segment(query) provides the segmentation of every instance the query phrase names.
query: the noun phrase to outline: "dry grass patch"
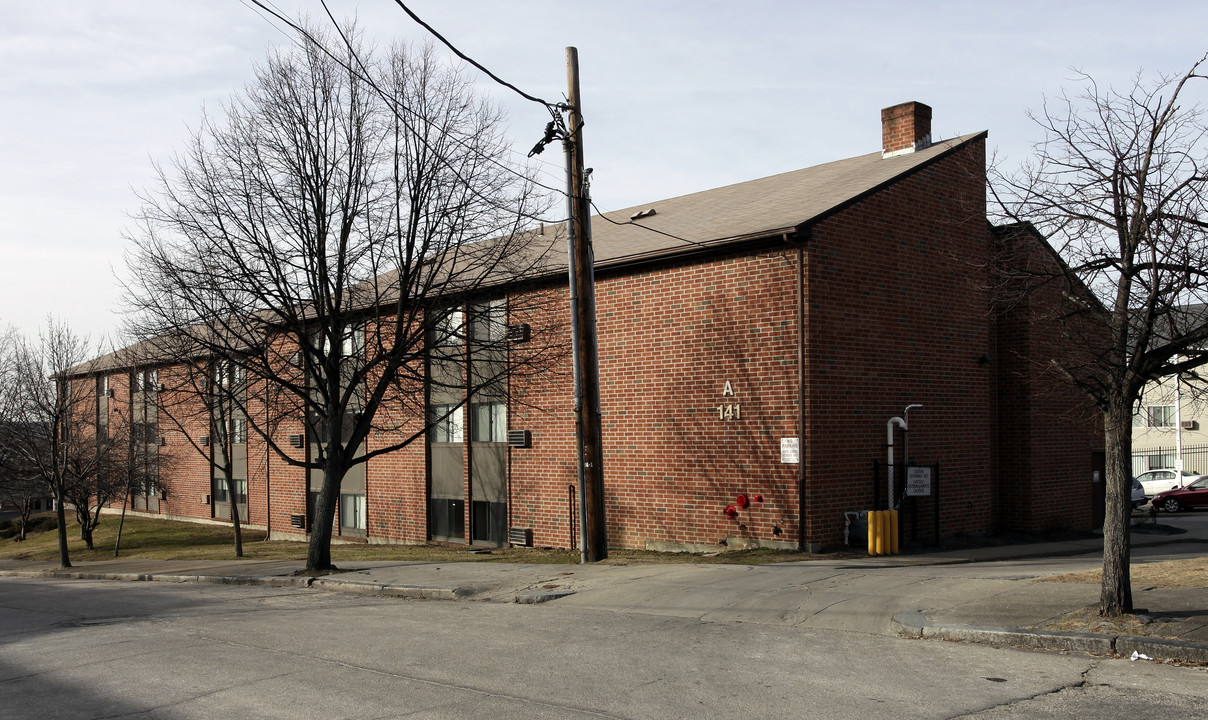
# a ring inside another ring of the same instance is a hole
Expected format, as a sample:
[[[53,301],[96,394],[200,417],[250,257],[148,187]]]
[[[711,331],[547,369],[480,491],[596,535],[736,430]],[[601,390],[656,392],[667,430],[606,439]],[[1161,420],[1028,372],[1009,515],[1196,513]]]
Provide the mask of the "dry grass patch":
[[[1134,613],[1112,618],[1099,616],[1097,605],[1066,614],[1060,618],[1043,625],[1042,629],[1070,632],[1093,633],[1112,635],[1147,636],[1157,637],[1170,636],[1174,634],[1169,623],[1161,622],[1143,622]]]
[[[1130,574],[1134,587],[1171,588],[1208,588],[1208,556],[1151,563],[1139,563],[1131,565]],[[1101,569],[1040,578],[1038,582],[1080,583],[1098,585],[1101,581]]]
[[[126,518],[122,534],[120,559],[189,560],[233,560],[233,533],[229,526],[133,517]],[[579,551],[536,548],[481,549],[458,545],[417,545],[346,543],[337,542],[330,549],[335,565],[359,561],[492,562],[577,564],[580,558]],[[605,563],[622,565],[680,563],[764,564],[822,559],[836,556],[766,549],[740,550],[711,553],[679,553],[613,549]],[[95,550],[89,551],[79,539],[78,525],[68,521],[69,554],[73,562],[113,560],[119,517],[106,515],[94,535]],[[244,560],[297,560],[300,566],[305,564],[307,544],[300,541],[267,541],[263,531],[243,529]],[[25,542],[0,541],[0,558],[58,563],[57,531],[33,532]]]

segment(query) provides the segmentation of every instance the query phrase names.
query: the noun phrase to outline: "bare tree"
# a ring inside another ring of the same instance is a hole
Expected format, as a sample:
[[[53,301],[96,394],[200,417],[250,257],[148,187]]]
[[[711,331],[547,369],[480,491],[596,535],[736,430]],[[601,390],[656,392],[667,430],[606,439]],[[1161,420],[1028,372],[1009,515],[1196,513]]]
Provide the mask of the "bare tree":
[[[414,442],[475,396],[506,394],[514,379],[555,365],[562,355],[543,348],[542,337],[562,338],[556,328],[535,328],[524,352],[507,351],[502,324],[518,314],[516,284],[545,269],[556,236],[536,231],[534,218],[549,205],[525,169],[513,164],[500,130],[500,111],[476,95],[468,78],[425,50],[395,48],[379,56],[343,43],[333,50],[318,33],[305,33],[296,48],[272,55],[243,93],[228,103],[222,121],[207,118],[145,201],[129,259],[133,330],[162,356],[239,368],[246,382],[214,387],[215,399],[241,418],[284,461],[307,469],[316,488],[306,569],[317,572],[331,569],[330,544],[341,484],[351,467]],[[429,348],[467,347],[467,328],[487,328],[475,336],[477,359],[467,371],[462,354],[430,355]],[[465,390],[460,399],[428,413],[427,391],[443,384]],[[304,426],[306,447],[295,451],[279,429]],[[445,369],[429,374],[430,362]],[[467,307],[472,322],[460,322]]]
[[[158,402],[155,392],[143,400],[136,391],[135,398],[144,402],[143,407],[115,405],[110,409],[107,402],[102,412],[107,410],[114,413],[98,424],[98,436],[105,440],[90,522],[93,530],[99,523],[102,510],[120,497],[122,506],[114,547],[114,556],[119,556],[127,510],[131,507],[135,498],[141,496],[148,504],[151,498],[166,499],[170,496],[174,466],[172,455],[160,455],[157,417],[148,418],[147,406]],[[77,518],[81,509],[77,503]],[[86,539],[90,549],[94,546]]]
[[[71,370],[92,356],[94,351],[87,339],[76,335],[64,322],[51,319],[36,340],[18,339],[13,345],[6,363],[11,382],[4,387],[9,426],[2,438],[6,455],[39,479],[53,497],[57,514],[60,558],[63,567],[70,567],[66,533],[66,504],[73,501],[92,507],[91,498],[96,497],[104,442],[97,435],[95,386],[90,379],[70,380]],[[89,532],[82,527],[86,540]]]
[[[1076,383],[1102,412],[1106,445],[1106,511],[1100,613],[1111,616],[1132,611],[1129,539],[1132,417],[1145,383],[1179,372],[1188,373],[1208,361],[1208,318],[1187,308],[1208,298],[1208,208],[1204,205],[1208,181],[1208,132],[1201,107],[1189,100],[1203,74],[1207,54],[1182,75],[1149,81],[1139,73],[1125,92],[1101,87],[1087,74],[1082,94],[1055,98],[1035,118],[1046,138],[1035,146],[1035,158],[1012,174],[995,173],[990,184],[1003,216],[1017,223],[1029,223],[1051,241],[1061,258],[1050,262],[1027,262],[1015,266],[1015,287],[1061,293],[1067,300],[1060,313],[1041,319],[1059,325],[1065,347],[1054,347],[1048,359],[1053,370]]]
[[[9,329],[0,336],[0,501],[17,509],[19,516],[20,540],[26,539],[26,529],[36,501],[47,497],[47,489],[35,472],[12,447],[22,428],[18,421],[20,395],[16,392],[17,384],[16,350],[19,346],[19,338],[15,330]]]

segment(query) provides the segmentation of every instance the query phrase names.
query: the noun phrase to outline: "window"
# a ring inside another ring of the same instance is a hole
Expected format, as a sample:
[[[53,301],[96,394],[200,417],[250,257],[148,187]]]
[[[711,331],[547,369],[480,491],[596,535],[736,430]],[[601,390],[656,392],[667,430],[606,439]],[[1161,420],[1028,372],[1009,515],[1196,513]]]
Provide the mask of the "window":
[[[432,425],[431,436],[431,443],[459,443],[463,441],[464,435],[464,407],[448,404],[442,405],[433,405],[431,421]]]
[[[144,371],[135,373],[135,390],[142,392],[155,392],[158,388],[158,377],[156,369],[149,369]]]
[[[233,425],[233,435],[232,442],[236,444],[247,444],[247,418],[235,418]]]
[[[365,343],[365,337],[364,328],[351,326],[346,328],[344,334],[341,335],[340,350],[341,358],[356,358],[362,355]],[[331,345],[327,338],[324,334],[320,343],[323,354],[326,355],[330,353]],[[237,367],[237,373],[241,370],[246,370]]]
[[[464,331],[464,316],[462,310],[451,309],[440,312],[433,328],[433,343],[438,346],[456,346],[461,344]]]
[[[366,517],[367,505],[366,496],[361,494],[340,494],[340,527],[365,531],[367,527]]]
[[[506,309],[502,300],[494,300],[472,308],[473,318],[472,335],[474,340],[491,343],[502,341],[506,335]]]
[[[212,494],[213,502],[220,503],[225,503],[229,501],[229,496],[227,490],[225,479],[217,477],[213,479]],[[233,481],[235,488],[237,504],[241,504],[246,505],[248,501],[248,481],[245,479],[239,479],[235,478]]]
[[[472,404],[472,442],[494,442],[501,443],[506,442],[506,405],[501,402],[490,402]]]
[[[1144,408],[1145,414],[1145,427],[1156,428],[1173,428],[1175,425],[1175,406],[1171,405],[1155,405]]]

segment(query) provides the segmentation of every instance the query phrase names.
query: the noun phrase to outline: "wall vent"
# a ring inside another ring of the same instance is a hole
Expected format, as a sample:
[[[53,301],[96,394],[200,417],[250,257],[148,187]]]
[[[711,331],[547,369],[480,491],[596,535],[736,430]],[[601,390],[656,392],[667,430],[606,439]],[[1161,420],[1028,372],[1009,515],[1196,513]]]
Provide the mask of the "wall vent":
[[[508,430],[507,437],[509,446],[517,448],[529,448],[533,444],[530,430]]]
[[[1181,422],[1181,428],[1185,430],[1198,430],[1199,428],[1198,421],[1194,420],[1190,420]]]
[[[509,540],[509,545],[517,547],[532,547],[532,530],[529,528],[514,528],[509,528],[508,534]]]
[[[299,514],[290,514],[290,520],[291,526],[297,528],[301,529],[305,528],[305,515]]]
[[[291,446],[297,448],[303,447],[303,434],[291,434],[289,437],[289,441]]]

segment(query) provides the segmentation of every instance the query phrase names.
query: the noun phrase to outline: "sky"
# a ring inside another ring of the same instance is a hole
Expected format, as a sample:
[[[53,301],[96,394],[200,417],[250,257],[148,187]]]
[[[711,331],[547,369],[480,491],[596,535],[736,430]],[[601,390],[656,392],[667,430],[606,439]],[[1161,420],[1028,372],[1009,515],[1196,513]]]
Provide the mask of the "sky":
[[[593,168],[592,198],[601,210],[614,210],[880,150],[880,109],[911,99],[931,105],[936,140],[988,129],[990,151],[1007,167],[1025,160],[1042,135],[1028,113],[1043,110],[1045,99],[1080,89],[1079,71],[1124,90],[1137,75],[1181,74],[1208,49],[1208,4],[1201,1],[990,2],[734,0],[406,0],[406,5],[469,56],[528,93],[556,102],[566,91],[565,47],[578,47],[586,164]],[[168,163],[203,115],[219,113],[223,102],[241,91],[270,50],[294,42],[283,26],[240,0],[58,0],[50,4],[0,0],[0,323],[34,336],[52,315],[96,341],[120,342],[122,280],[128,272],[124,256],[140,192],[150,186],[155,163]],[[432,38],[392,0],[328,0],[337,19],[354,17],[374,44],[425,43]],[[480,75],[480,88],[508,110],[508,135],[523,153],[541,137],[549,113]],[[320,0],[275,0],[282,14],[327,21]],[[547,182],[562,187],[561,152],[543,154]]]

